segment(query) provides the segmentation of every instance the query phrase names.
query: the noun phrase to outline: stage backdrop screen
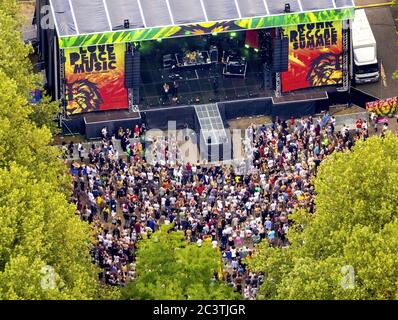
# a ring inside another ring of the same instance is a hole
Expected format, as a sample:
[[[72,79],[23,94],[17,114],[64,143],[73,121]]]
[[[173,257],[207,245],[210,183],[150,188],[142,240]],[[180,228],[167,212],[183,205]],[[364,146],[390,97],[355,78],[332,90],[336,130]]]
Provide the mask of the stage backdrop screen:
[[[87,112],[121,109],[128,109],[128,90],[124,87],[125,51],[125,44],[109,44],[107,45],[96,45],[87,47],[73,48],[65,49],[65,75],[66,81],[65,88],[65,92],[67,104],[67,114],[77,114]]]
[[[283,29],[283,34],[289,38],[289,67],[288,71],[282,73],[282,92],[286,92],[305,88],[335,85],[339,85],[343,83],[342,56],[343,52],[342,47],[342,21],[335,21],[333,22],[318,23],[290,26]]]

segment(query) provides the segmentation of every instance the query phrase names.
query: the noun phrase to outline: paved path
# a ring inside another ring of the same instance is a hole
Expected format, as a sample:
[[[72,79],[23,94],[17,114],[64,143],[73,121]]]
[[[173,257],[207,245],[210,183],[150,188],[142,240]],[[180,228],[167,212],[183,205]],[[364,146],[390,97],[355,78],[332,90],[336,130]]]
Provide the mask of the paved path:
[[[383,64],[386,75],[387,86],[383,86],[383,82],[381,79],[378,83],[358,85],[358,89],[362,90],[380,98],[386,98],[396,96],[398,95],[398,79],[393,79],[392,76],[394,71],[398,69],[398,62],[397,58],[398,46],[398,39],[397,28],[394,19],[398,17],[398,11],[388,6],[384,6],[365,9],[367,16],[372,28],[378,47],[378,53],[379,61]],[[355,0],[355,5],[366,5],[387,2],[384,0]]]

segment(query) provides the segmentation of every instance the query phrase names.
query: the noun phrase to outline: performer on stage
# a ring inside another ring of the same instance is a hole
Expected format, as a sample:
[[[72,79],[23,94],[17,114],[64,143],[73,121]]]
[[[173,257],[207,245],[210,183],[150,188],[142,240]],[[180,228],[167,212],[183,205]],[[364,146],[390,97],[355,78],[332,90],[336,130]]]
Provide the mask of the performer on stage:
[[[164,93],[167,95],[169,94],[170,87],[168,83],[165,82],[163,86]]]
[[[163,88],[164,95],[164,99],[165,103],[167,101],[169,101],[169,93],[170,87],[168,83],[164,83]]]

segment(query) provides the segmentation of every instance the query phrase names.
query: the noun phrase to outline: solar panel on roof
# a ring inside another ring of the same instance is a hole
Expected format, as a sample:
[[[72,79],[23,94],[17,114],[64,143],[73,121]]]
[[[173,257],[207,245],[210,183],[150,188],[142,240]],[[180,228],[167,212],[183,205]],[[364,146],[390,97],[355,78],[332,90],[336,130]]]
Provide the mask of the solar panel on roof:
[[[141,28],[145,27],[139,8],[138,1],[136,0],[104,0],[104,2],[107,7],[109,14],[111,22],[112,28],[113,30],[120,29],[124,28],[124,20],[129,20],[130,28]]]
[[[77,33],[76,27],[74,23],[69,2],[61,0],[52,0],[52,8],[54,12],[55,17],[54,17],[57,27],[57,29],[60,35],[73,35]]]
[[[164,0],[152,0],[150,1],[146,0],[142,0],[141,3],[142,8],[146,24],[147,27],[164,26],[171,25],[173,24],[170,15],[167,5],[167,2]]]
[[[169,0],[171,10],[176,24],[196,23],[206,21],[205,14],[200,1],[196,0]]]
[[[91,33],[100,32],[111,31],[110,23],[107,17],[105,8],[103,0],[71,0],[74,8],[78,8],[78,10],[73,10],[75,16],[78,29],[80,33]]]
[[[212,28],[201,25],[207,22],[223,22],[217,27],[222,33],[229,30],[250,29],[257,29],[269,27],[283,27],[297,21],[285,13],[285,4],[289,2],[291,14],[321,11],[323,12],[314,15],[299,17],[306,21],[311,20],[311,22],[349,19],[353,18],[353,11],[342,11],[346,8],[354,8],[354,2],[349,0],[194,0],[56,0],[49,0],[55,20],[57,31],[60,37],[65,39],[60,40],[60,48],[96,44],[111,43],[135,41],[148,40],[153,40],[159,37],[171,37],[212,33],[206,30]],[[108,34],[104,37],[95,37],[96,35],[119,30],[125,31],[125,34]],[[191,26],[197,24],[201,24],[200,31],[195,31]],[[172,27],[177,25],[186,28],[185,32]],[[125,19],[129,20],[129,29],[124,28]],[[92,37],[72,37],[91,33]],[[274,15],[279,15],[278,19],[271,19]],[[160,30],[163,26],[170,29]],[[265,17],[257,21],[256,17]]]
[[[209,21],[217,21],[222,20],[235,19],[239,18],[238,10],[234,1],[232,0],[203,0],[204,5],[206,10]]]
[[[336,6],[337,8],[348,7],[354,7],[355,5],[353,0],[335,0]]]
[[[332,0],[315,0],[317,1],[311,0],[301,0],[302,7],[304,11],[317,10],[330,8],[334,8],[334,5]]]
[[[270,14],[273,15],[283,14],[285,11],[285,4],[289,2],[290,6],[291,13],[296,13],[301,11],[300,6],[298,2],[298,0],[279,1],[271,0],[265,0],[267,4]]]
[[[237,0],[242,16],[243,17],[251,17],[266,16],[267,12],[265,4],[263,0]]]

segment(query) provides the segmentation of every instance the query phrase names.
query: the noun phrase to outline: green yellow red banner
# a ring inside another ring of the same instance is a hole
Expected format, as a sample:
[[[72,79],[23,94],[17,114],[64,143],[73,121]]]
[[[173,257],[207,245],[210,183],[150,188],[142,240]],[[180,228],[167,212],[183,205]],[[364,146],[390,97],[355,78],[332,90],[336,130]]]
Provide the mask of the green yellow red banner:
[[[327,22],[307,24],[292,26],[283,29],[284,36],[288,37],[289,41],[289,70],[282,73],[282,92],[286,92],[301,89],[324,86],[339,85],[343,84],[343,62],[342,21]]]
[[[124,43],[151,40],[191,36],[215,33],[279,27],[328,21],[348,20],[354,17],[354,7],[347,7],[338,9],[328,9],[309,12],[283,14],[217,22],[207,22],[177,26],[171,26],[147,28],[143,29],[124,30],[91,34],[86,34],[66,36],[59,37],[59,44],[60,48],[65,48],[78,47],[99,44]]]
[[[128,109],[128,92],[124,85],[124,76],[125,68],[124,64],[125,56],[125,44],[108,44],[106,45],[95,45],[87,47],[75,48],[69,48],[64,51],[65,57],[65,80],[66,78],[65,90],[67,105],[66,110],[69,115],[96,111],[122,109]]]

